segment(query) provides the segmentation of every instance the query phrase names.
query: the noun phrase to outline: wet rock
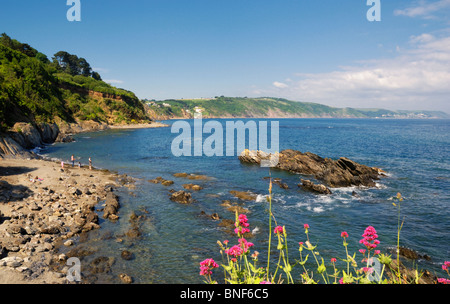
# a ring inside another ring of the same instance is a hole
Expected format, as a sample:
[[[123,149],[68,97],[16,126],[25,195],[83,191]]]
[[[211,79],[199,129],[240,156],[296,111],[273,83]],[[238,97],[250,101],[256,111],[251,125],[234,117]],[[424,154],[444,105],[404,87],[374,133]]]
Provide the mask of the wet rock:
[[[312,175],[318,180],[322,181],[326,186],[333,187],[366,186],[371,187],[375,186],[374,180],[378,180],[382,176],[380,168],[369,167],[355,162],[347,158],[342,157],[337,160],[333,160],[328,158],[323,158],[315,154],[308,152],[304,153],[295,150],[287,149],[277,154],[278,160],[275,167],[279,169],[306,175]],[[252,151],[245,149],[238,158],[242,163],[261,164],[261,162],[268,159],[271,155],[260,151]]]
[[[232,203],[232,202],[228,200],[224,200],[221,205],[222,206],[227,208],[227,210],[233,213],[244,214],[250,213],[250,210],[241,206],[240,206],[236,203]]]
[[[257,197],[257,194],[251,193],[252,192],[247,192],[231,190],[229,193],[238,198],[242,200],[253,201],[255,201]]]
[[[126,284],[130,284],[134,281],[133,280],[129,275],[125,274],[121,273],[123,274],[119,274],[119,277],[122,282]]]
[[[172,175],[175,177],[179,177],[184,178],[188,176],[188,174],[186,173],[176,173]]]
[[[193,184],[183,184],[182,187],[188,190],[191,190],[198,191],[203,189],[204,188],[199,185]]]
[[[170,180],[165,180],[160,183],[165,186],[169,186],[173,184],[174,184],[174,182]]]
[[[110,273],[113,265],[115,263],[115,259],[114,257],[110,257],[100,256],[101,257],[94,258],[89,265],[89,271],[94,274],[99,273]]]
[[[134,254],[131,252],[127,250],[123,250],[121,253],[121,255],[122,259],[127,260],[132,260],[134,258]]]
[[[188,204],[192,202],[193,201],[192,198],[191,193],[181,190],[171,194],[170,199],[173,201],[178,202],[184,204]]]
[[[414,250],[409,248],[403,247],[398,248],[400,249],[399,254],[404,257],[411,260],[424,259],[429,261],[432,258],[427,255],[422,255],[418,253]]]
[[[300,179],[302,184],[299,184],[298,186],[310,191],[315,192],[322,194],[328,194],[326,195],[332,194],[331,190],[325,186],[321,184],[315,184],[309,180]]]
[[[173,184],[174,184],[174,182],[170,180],[167,180],[161,177],[158,177],[152,180],[148,180],[148,182],[154,183],[156,184],[160,183],[165,186],[169,186]]]
[[[117,214],[120,207],[118,196],[116,195],[112,192],[108,192],[106,196],[105,205],[105,207],[103,211],[103,218],[112,220],[116,220],[117,218]]]
[[[125,233],[127,237],[132,238],[130,239],[135,239],[139,238],[142,234],[142,233],[139,227],[133,227],[130,229]]]
[[[289,188],[288,184],[284,183],[281,178],[272,178],[272,183],[275,184],[277,184],[280,188],[285,189],[289,189]],[[262,179],[269,180],[271,179],[271,177],[265,177]]]

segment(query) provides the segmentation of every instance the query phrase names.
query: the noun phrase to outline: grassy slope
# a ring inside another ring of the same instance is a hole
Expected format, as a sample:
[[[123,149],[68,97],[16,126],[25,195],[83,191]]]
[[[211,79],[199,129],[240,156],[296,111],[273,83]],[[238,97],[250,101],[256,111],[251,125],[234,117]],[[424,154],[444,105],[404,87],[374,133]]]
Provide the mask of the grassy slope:
[[[220,97],[212,99],[190,99],[157,101],[155,106],[150,107],[152,111],[158,115],[173,118],[191,116],[197,107],[202,109],[203,117],[259,117],[263,118],[270,117],[274,118],[291,117],[332,117],[343,118],[347,117],[356,118],[367,118],[384,117],[399,117],[394,115],[400,115],[405,118],[409,115],[422,113],[429,117],[446,118],[450,117],[445,113],[441,112],[421,111],[393,111],[381,109],[365,109],[343,108],[336,108],[314,103],[290,101],[286,99],[266,97],[256,98],[226,97]],[[168,103],[170,107],[163,106]]]

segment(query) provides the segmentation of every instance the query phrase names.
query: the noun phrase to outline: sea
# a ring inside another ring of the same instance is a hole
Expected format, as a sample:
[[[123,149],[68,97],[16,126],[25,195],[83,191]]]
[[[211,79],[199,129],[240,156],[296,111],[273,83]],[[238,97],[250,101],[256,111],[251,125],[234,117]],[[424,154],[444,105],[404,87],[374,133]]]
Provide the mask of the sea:
[[[236,216],[222,204],[227,201],[248,210],[247,217],[254,237],[247,239],[254,244],[251,250],[260,252],[257,266],[266,267],[269,232],[268,177],[279,178],[289,186],[286,190],[274,184],[272,190],[272,211],[277,225],[286,227],[289,259],[293,265],[299,258],[299,242],[306,242],[304,223],[309,225],[309,239],[329,267],[331,258],[336,258],[342,267],[345,254],[341,232],[348,232],[349,253],[356,253],[355,260],[363,267],[360,240],[366,227],[373,226],[377,231],[380,242],[377,249],[395,258],[399,222],[403,224],[400,233],[400,246],[414,250],[420,257],[415,261],[406,261],[410,267],[428,270],[440,277],[447,276],[440,266],[450,258],[450,120],[434,119],[214,119],[225,128],[226,122],[267,122],[269,130],[272,122],[278,122],[279,150],[290,149],[314,153],[322,157],[335,159],[345,157],[365,165],[382,169],[387,175],[376,181],[376,187],[356,187],[332,188],[332,195],[322,195],[306,191],[298,186],[302,177],[315,181],[313,177],[242,163],[237,159],[241,151],[235,151],[234,155],[212,156],[174,156],[172,144],[180,134],[170,127],[145,129],[115,129],[74,135],[75,143],[57,143],[43,147],[38,153],[50,159],[69,162],[73,153],[77,162],[87,165],[90,156],[94,167],[106,169],[135,178],[134,186],[118,188],[121,206],[118,221],[103,220],[99,211],[101,228],[90,232],[86,238],[74,239],[78,247],[89,248],[92,254],[80,258],[83,275],[97,283],[119,283],[118,274],[125,273],[132,277],[135,283],[150,284],[197,284],[205,282],[199,274],[199,262],[211,257],[220,264],[224,260],[217,241],[229,240],[229,246],[238,244],[237,237],[221,224],[223,219],[234,220]],[[190,191],[194,200],[191,204],[182,204],[170,200],[171,191],[184,190],[182,184],[196,183],[204,188],[199,191]],[[141,238],[131,240],[125,235],[131,226],[130,217],[135,214],[144,217],[140,222]],[[84,273],[102,257],[110,257],[112,261],[104,272]],[[231,195],[230,190],[247,191],[258,195],[254,201],[242,201]],[[172,175],[181,172],[204,175],[209,178],[200,180],[190,180]],[[274,271],[277,261],[276,238],[272,237],[271,267]],[[158,176],[175,182],[168,186],[148,182]],[[223,269],[218,269],[212,277],[223,283]],[[125,249],[133,254],[132,260],[125,260],[120,255]],[[299,281],[302,270],[298,264],[294,269],[294,279]],[[395,198],[399,192],[404,199],[399,203]],[[172,126],[178,120],[162,121]],[[194,120],[185,120],[190,126],[194,127]],[[200,143],[212,134],[203,134]],[[215,213],[219,214],[219,220],[210,217]],[[311,262],[310,269],[314,271],[317,266]],[[212,120],[204,119],[204,124]]]

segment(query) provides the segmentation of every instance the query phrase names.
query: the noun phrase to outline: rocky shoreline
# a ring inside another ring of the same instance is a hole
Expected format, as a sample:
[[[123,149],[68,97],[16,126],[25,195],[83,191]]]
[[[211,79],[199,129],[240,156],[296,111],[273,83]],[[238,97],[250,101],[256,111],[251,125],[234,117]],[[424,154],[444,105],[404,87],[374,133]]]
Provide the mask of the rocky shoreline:
[[[9,160],[0,160],[0,283],[69,283],[66,276],[69,266],[65,264],[68,256],[64,254],[59,254],[59,248],[63,246],[70,247],[82,235],[92,230],[100,228],[98,212],[104,211],[103,218],[110,220],[118,219],[118,197],[113,193],[121,185],[117,182],[119,175],[105,170],[100,170],[67,166],[63,170],[59,163],[40,159],[24,160],[19,159]]]

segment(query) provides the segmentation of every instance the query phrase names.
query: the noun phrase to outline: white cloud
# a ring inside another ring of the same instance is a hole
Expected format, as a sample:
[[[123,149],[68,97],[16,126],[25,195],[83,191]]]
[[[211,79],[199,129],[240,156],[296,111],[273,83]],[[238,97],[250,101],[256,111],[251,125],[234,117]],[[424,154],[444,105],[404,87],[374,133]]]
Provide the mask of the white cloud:
[[[273,83],[273,84],[275,87],[283,89],[283,88],[287,88],[288,86],[287,84],[276,81],[274,82]]]
[[[413,6],[403,9],[398,9],[394,11],[394,15],[399,16],[417,17],[421,17],[426,19],[430,19],[435,17],[433,14],[443,9],[450,7],[450,0],[440,0],[432,2],[421,0]]]
[[[297,79],[293,79],[290,87],[275,85],[277,89],[270,88],[263,91],[266,95],[273,94],[294,100],[314,102],[340,107],[379,107],[392,109],[443,110],[450,113],[450,37],[437,38],[429,34],[410,37],[410,49],[406,50],[402,48],[394,59],[383,59],[367,61],[360,64],[325,73],[307,74],[297,74]]]

